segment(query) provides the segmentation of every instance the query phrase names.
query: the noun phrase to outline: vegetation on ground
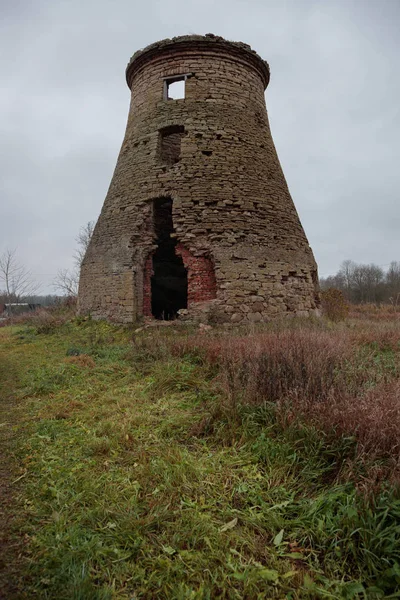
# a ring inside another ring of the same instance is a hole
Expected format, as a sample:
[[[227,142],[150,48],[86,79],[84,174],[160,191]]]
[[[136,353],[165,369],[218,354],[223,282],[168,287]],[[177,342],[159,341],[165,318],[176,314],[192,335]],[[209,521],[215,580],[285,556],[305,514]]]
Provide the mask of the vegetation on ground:
[[[20,470],[13,475],[19,486],[15,501],[18,511],[15,536],[23,539],[24,551],[19,563],[21,598],[90,600],[171,598],[182,600],[235,599],[400,598],[400,499],[399,495],[400,359],[400,321],[393,318],[374,320],[365,315],[335,323],[325,320],[292,320],[251,329],[201,329],[181,325],[129,328],[64,315],[34,316],[28,322],[0,328],[0,366],[17,414],[13,449]]]

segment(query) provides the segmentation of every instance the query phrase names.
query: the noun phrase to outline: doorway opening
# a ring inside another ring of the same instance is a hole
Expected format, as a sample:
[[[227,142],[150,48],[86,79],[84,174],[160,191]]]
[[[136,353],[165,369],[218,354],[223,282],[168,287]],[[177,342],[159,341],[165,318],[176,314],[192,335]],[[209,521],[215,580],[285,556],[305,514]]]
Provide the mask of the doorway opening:
[[[172,198],[162,198],[154,201],[153,207],[154,223],[154,229],[156,236],[157,248],[153,255],[153,275],[151,279],[151,310],[154,317],[161,320],[172,320],[176,318],[179,309],[187,308],[188,284],[187,271],[180,256],[176,254],[177,239],[170,237],[173,232],[172,207]]]

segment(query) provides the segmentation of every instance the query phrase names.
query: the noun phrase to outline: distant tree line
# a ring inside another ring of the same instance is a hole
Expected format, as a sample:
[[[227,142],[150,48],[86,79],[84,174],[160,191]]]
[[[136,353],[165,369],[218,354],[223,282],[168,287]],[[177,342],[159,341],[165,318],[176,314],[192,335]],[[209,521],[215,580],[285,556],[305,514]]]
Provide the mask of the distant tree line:
[[[389,267],[386,271],[379,266],[374,264],[359,264],[350,260],[346,260],[341,265],[336,274],[325,278],[320,278],[321,289],[335,288],[341,290],[349,302],[354,303],[390,303],[396,305],[400,305],[400,261],[394,261],[390,263]]]
[[[28,296],[24,298],[24,302],[32,304],[37,304],[44,307],[57,305],[59,303],[63,300],[62,296],[50,294],[45,295],[36,295]]]

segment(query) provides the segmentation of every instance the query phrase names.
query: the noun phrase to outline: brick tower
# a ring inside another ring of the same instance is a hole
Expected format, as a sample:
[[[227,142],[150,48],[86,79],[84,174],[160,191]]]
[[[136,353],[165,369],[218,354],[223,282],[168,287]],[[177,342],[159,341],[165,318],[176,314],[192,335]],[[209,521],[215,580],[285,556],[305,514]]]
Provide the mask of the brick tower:
[[[132,95],[126,131],[111,184],[82,266],[79,291],[79,310],[96,318],[108,318],[121,322],[130,322],[144,316],[170,320],[178,315],[188,318],[212,319],[234,323],[264,320],[289,314],[307,315],[317,311],[319,305],[317,267],[288,189],[270,133],[264,95],[269,79],[269,66],[249,46],[209,34],[205,36],[184,36],[157,42],[134,54],[127,67],[126,77]]]

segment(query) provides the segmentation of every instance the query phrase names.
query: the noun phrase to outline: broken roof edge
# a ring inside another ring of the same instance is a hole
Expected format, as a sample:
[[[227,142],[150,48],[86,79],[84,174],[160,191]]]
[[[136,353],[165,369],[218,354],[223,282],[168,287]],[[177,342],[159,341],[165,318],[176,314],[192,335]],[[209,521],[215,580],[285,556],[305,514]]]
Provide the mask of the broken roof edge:
[[[187,35],[164,39],[151,44],[133,54],[126,68],[126,79],[129,89],[131,86],[133,77],[138,68],[142,66],[147,60],[166,51],[170,51],[175,48],[179,50],[181,46],[183,51],[185,46],[194,46],[199,45],[211,48],[216,47],[246,57],[249,61],[258,71],[263,81],[265,89],[269,83],[270,71],[268,63],[260,57],[258,53],[247,44],[242,42],[229,41],[222,37],[210,33],[203,35]]]

